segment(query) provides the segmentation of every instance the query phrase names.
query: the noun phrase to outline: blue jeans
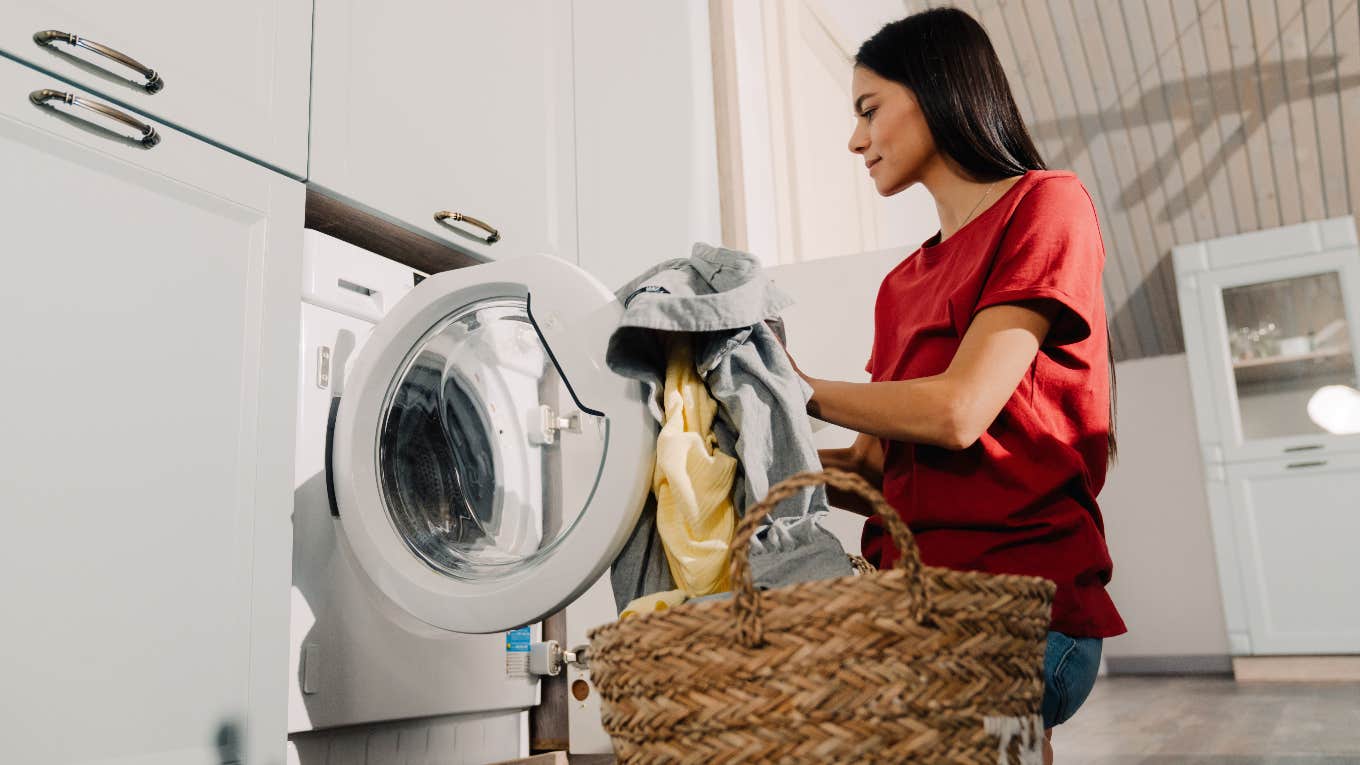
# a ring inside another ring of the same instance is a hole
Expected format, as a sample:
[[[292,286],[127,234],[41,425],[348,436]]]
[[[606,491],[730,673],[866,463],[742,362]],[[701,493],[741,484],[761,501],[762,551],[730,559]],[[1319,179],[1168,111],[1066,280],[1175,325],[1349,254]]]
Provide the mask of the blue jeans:
[[[1052,728],[1068,720],[1086,699],[1093,687],[1098,673],[1103,640],[1094,638],[1073,638],[1061,633],[1049,631],[1044,662],[1044,675],[1045,687],[1042,703],[1042,714],[1045,729]]]

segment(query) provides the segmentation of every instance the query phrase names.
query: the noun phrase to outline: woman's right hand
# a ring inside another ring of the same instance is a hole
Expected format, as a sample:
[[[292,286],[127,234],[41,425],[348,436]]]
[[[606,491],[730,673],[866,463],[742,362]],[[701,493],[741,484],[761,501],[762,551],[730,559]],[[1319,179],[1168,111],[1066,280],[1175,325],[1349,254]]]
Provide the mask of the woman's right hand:
[[[824,468],[841,470],[859,475],[877,490],[881,491],[883,470],[883,453],[881,441],[876,437],[861,433],[850,447],[819,450],[819,457]],[[854,493],[841,491],[827,486],[829,505],[863,516],[872,516],[875,510],[868,501]]]

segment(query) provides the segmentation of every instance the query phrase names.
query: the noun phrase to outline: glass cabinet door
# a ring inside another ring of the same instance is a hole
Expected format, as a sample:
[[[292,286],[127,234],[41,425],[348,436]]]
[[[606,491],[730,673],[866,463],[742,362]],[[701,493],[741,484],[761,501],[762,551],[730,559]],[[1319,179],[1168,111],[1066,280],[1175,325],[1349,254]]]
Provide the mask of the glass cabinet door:
[[[1360,424],[1345,412],[1346,392],[1357,388],[1356,367],[1352,352],[1352,329],[1348,320],[1341,272],[1328,272],[1289,277],[1223,288],[1222,304],[1237,405],[1236,413],[1243,442],[1302,435],[1358,432]]]
[[[1189,322],[1199,343],[1187,333],[1187,350],[1196,357],[1203,383],[1196,393],[1201,429],[1211,450],[1209,459],[1233,461],[1272,458],[1297,452],[1360,448],[1360,378],[1356,363],[1360,356],[1360,258],[1355,250],[1340,249],[1182,274],[1187,289],[1197,293],[1197,313],[1204,323]]]

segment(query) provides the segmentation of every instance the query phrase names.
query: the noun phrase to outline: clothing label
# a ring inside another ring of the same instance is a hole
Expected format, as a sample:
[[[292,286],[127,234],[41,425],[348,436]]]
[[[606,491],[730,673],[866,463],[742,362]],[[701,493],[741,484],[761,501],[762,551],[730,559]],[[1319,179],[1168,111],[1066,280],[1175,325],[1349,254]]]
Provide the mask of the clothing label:
[[[999,741],[998,756],[998,765],[1043,765],[1043,721],[1039,715],[1022,717],[1002,717],[992,716],[984,718],[984,728],[987,734],[996,737]],[[1012,743],[1016,744],[1018,762],[1011,755]]]
[[[526,626],[506,632],[506,671],[508,677],[527,677],[531,637],[530,628]]]
[[[671,294],[669,290],[664,287],[657,285],[649,285],[638,288],[628,295],[623,302],[626,309],[633,298],[641,294]]]

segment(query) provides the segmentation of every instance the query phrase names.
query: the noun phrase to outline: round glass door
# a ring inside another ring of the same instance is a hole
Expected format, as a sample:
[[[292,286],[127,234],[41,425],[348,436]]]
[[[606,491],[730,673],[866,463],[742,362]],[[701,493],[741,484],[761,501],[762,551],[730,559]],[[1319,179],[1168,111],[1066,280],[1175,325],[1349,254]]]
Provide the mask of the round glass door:
[[[536,621],[558,610],[599,578],[631,533],[648,491],[656,427],[646,408],[640,383],[611,372],[603,358],[622,311],[612,292],[574,265],[546,256],[525,256],[439,274],[420,283],[374,328],[346,375],[330,441],[334,495],[346,545],[369,582],[393,605],[397,619],[409,615],[425,625],[458,632],[495,632]]]
[[[383,507],[396,532],[422,562],[445,575],[466,580],[489,580],[529,567],[574,526],[604,460],[606,425],[603,418],[577,410],[530,322],[524,298],[493,298],[461,307],[421,337],[387,391],[378,433],[377,454]],[[558,480],[568,464],[575,481]]]

